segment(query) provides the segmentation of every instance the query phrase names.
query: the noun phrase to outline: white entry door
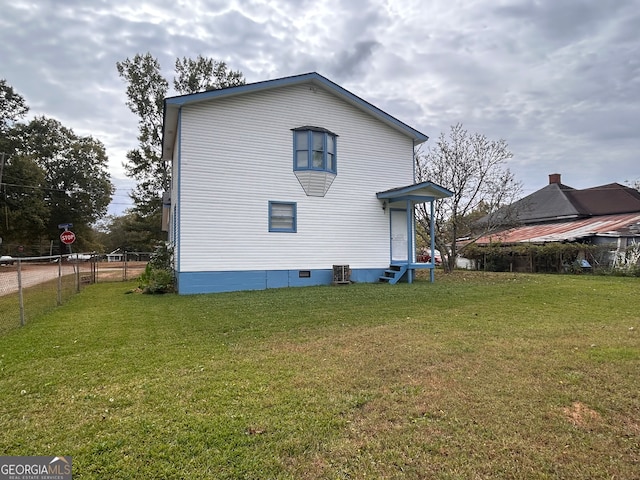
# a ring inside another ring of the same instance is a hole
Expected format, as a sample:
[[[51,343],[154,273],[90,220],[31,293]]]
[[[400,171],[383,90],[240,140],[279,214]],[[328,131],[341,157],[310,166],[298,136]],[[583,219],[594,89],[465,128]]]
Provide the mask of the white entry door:
[[[408,261],[408,235],[407,212],[402,210],[391,210],[391,261]]]

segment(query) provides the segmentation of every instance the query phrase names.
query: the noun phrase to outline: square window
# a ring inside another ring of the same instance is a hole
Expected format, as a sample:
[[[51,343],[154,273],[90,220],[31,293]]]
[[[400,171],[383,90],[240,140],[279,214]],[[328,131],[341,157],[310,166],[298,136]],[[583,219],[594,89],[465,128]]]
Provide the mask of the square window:
[[[284,232],[295,233],[297,228],[297,211],[296,203],[288,202],[277,202],[269,201],[269,232]]]

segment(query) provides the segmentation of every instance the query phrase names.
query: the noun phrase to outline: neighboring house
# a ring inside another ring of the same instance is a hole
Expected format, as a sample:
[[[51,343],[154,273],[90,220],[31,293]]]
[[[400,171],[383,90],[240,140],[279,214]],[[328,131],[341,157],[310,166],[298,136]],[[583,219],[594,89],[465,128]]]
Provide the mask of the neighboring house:
[[[505,219],[503,228],[483,236],[476,241],[480,246],[493,243],[512,244],[524,243],[541,244],[552,242],[578,242],[596,245],[608,245],[612,253],[612,261],[624,254],[628,247],[640,244],[640,191],[615,183],[579,190],[562,184],[560,174],[550,174],[548,185],[502,210],[497,212],[497,217]]]
[[[107,257],[107,261],[110,262],[119,262],[123,261],[123,254],[120,248],[119,248],[115,250],[106,255]]]
[[[414,204],[432,201],[452,194],[429,181],[414,185],[414,148],[428,137],[315,72],[307,74],[165,99],[163,134],[163,158],[172,164],[172,187],[163,201],[168,212],[166,224],[174,251],[174,265],[179,293],[186,294],[353,282],[413,280],[416,268],[430,268],[432,281],[434,264],[416,262]]]

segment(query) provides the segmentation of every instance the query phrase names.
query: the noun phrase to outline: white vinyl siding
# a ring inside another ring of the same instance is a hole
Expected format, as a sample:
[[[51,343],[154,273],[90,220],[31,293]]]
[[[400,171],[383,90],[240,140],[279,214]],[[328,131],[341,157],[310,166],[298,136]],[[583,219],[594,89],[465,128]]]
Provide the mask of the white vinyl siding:
[[[324,269],[336,264],[348,264],[353,268],[379,268],[389,261],[389,218],[376,197],[376,192],[413,183],[413,144],[410,138],[320,88],[299,85],[275,90],[247,94],[183,107],[181,116],[180,173],[180,271],[211,271],[273,269]],[[339,136],[339,173],[324,197],[307,196],[292,169],[292,129],[302,125],[320,125]],[[274,199],[284,199],[296,204],[296,235],[275,235],[269,232],[269,219],[264,206]]]

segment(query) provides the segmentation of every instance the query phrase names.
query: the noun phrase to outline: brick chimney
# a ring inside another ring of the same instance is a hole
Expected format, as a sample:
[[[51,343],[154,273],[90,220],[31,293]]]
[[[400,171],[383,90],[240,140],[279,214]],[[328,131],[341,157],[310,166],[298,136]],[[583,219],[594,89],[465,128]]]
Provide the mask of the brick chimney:
[[[549,184],[561,184],[561,174],[557,173],[555,173],[549,175]]]

